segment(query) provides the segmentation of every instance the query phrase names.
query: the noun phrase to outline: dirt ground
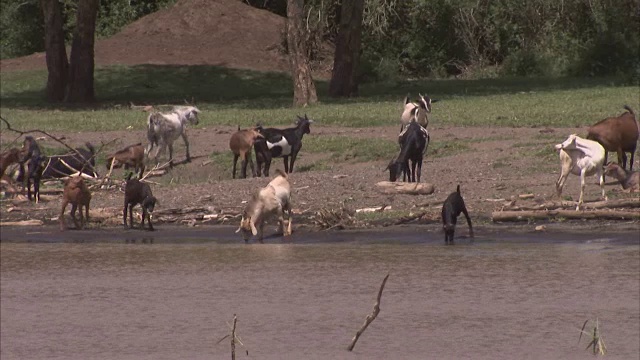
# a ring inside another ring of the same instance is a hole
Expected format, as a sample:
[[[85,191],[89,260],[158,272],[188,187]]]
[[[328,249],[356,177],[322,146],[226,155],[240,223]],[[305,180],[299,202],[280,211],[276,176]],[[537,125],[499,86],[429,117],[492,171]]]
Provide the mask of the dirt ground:
[[[375,184],[389,178],[384,169],[389,160],[358,163],[335,163],[329,170],[297,172],[290,174],[295,225],[314,226],[317,211],[346,209],[350,212],[365,208],[386,206],[384,211],[358,217],[361,221],[353,226],[374,226],[392,223],[405,216],[426,212],[424,216],[411,223],[438,225],[442,200],[460,184],[464,198],[474,223],[481,225],[491,225],[491,212],[499,210],[514,200],[517,205],[532,205],[554,199],[555,185],[560,166],[551,144],[564,140],[568,129],[530,128],[489,128],[435,127],[431,130],[432,142],[458,140],[467,143],[471,149],[454,155],[433,157],[428,153],[422,169],[422,181],[435,185],[435,193],[428,195],[383,194]],[[231,164],[219,164],[210,160],[210,153],[226,151],[233,127],[189,128],[192,162],[180,164],[163,176],[150,178],[154,193],[159,200],[155,218],[158,222],[197,226],[211,224],[235,224],[239,213],[253,192],[267,184],[268,178],[231,179]],[[54,184],[52,192],[46,192],[45,200],[37,204],[4,200],[1,208],[3,221],[36,219],[55,224],[60,206],[60,184]],[[123,194],[119,185],[108,189],[94,189],[91,205],[95,227],[121,225]],[[118,139],[108,149],[113,149],[144,141],[144,132],[132,131],[53,134],[59,136],[64,135],[68,144],[79,145],[88,140],[96,145]],[[336,127],[312,126],[310,137],[347,136],[394,140],[398,127],[352,129]],[[295,168],[302,168],[331,155],[306,153],[303,145]],[[637,198],[637,194],[624,193],[614,180],[608,178],[606,188],[610,198]],[[590,177],[584,197],[587,201],[598,201],[600,194],[595,177]],[[571,175],[565,187],[564,195],[577,199],[579,192],[579,178]],[[564,221],[567,227],[583,228],[587,226],[602,227],[603,221]],[[179,139],[176,143],[176,161],[184,160],[184,149]],[[282,159],[274,159],[271,169],[283,168]],[[122,179],[124,171],[115,169],[112,179]],[[519,199],[521,194],[534,194],[531,199]],[[104,164],[99,164],[100,175],[107,173]],[[525,224],[528,230],[542,222]],[[640,226],[637,222],[631,223],[631,228]],[[534,152],[533,157],[522,152]],[[636,156],[635,167],[640,167]],[[542,136],[543,140],[531,141]]]

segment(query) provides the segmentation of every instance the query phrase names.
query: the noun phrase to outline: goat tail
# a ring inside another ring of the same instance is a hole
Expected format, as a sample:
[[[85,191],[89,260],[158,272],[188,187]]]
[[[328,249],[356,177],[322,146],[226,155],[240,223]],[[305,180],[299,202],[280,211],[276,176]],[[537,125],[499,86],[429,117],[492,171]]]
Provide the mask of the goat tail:
[[[459,195],[460,193],[460,186],[458,183],[457,188],[457,190],[456,190]]]
[[[275,170],[278,175],[281,176],[286,179],[288,178],[288,176],[285,172],[278,168]]]
[[[635,114],[633,110],[630,106],[626,105],[625,105],[622,107],[633,115],[635,116]]]

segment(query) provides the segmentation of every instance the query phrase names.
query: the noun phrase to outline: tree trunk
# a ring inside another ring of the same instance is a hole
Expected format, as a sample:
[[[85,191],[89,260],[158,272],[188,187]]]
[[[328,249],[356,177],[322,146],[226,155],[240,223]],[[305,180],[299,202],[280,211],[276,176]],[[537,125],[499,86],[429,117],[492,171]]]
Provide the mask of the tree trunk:
[[[77,15],[77,22],[72,44],[67,94],[66,93],[65,102],[90,102],[94,100],[94,49],[95,27],[99,0],[80,0],[78,4]]]
[[[358,93],[357,71],[359,63],[361,44],[361,36],[364,4],[364,0],[343,0],[341,7],[341,15],[339,31],[337,36],[332,77],[330,82],[329,91],[330,96],[335,97],[343,97],[356,96]]]
[[[304,0],[287,0],[287,43],[288,49],[294,88],[294,106],[305,106],[309,104],[317,102],[317,95],[315,85],[313,81],[306,47],[303,24],[303,16]]]
[[[64,99],[69,66],[65,47],[62,14],[62,9],[58,0],[41,0],[41,5],[44,17],[45,27],[45,47],[48,76],[46,88],[46,97],[48,101],[55,102],[59,102]]]

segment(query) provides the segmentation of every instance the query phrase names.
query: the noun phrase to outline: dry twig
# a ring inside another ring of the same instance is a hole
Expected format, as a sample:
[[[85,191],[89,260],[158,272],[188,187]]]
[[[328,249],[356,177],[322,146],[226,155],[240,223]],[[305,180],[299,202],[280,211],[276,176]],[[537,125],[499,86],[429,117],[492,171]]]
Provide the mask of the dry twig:
[[[360,330],[358,330],[351,343],[348,348],[349,351],[352,351],[355,345],[359,338],[366,329],[376,318],[380,311],[380,306],[382,293],[385,285],[390,274],[387,274],[383,280],[379,290],[376,302],[374,305],[373,312],[367,316],[363,325]]]

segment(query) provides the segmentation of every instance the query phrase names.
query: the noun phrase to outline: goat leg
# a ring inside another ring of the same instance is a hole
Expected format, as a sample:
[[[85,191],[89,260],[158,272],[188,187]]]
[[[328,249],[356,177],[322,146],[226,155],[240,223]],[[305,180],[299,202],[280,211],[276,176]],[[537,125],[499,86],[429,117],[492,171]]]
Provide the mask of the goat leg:
[[[68,205],[68,201],[67,199],[63,199],[61,210],[59,215],[59,219],[60,231],[62,231],[66,230],[66,225],[64,217],[64,213],[66,209],[67,203]]]
[[[154,231],[154,228],[151,221],[151,215],[148,211],[147,214],[147,216],[149,228],[149,231]]]
[[[181,135],[182,139],[184,140],[186,151],[186,160],[187,162],[191,162],[191,160],[189,148],[189,144],[187,136],[184,130]]]
[[[76,229],[80,229],[80,227],[78,221],[76,217],[76,213],[78,205],[74,203],[72,203],[71,214],[72,219]]]
[[[233,159],[232,172],[232,178],[235,179],[236,177],[236,167],[239,156],[239,155],[234,153]]]
[[[129,205],[125,199],[125,202],[123,212],[123,221],[124,229],[126,229],[128,228],[127,221],[128,209]]]

